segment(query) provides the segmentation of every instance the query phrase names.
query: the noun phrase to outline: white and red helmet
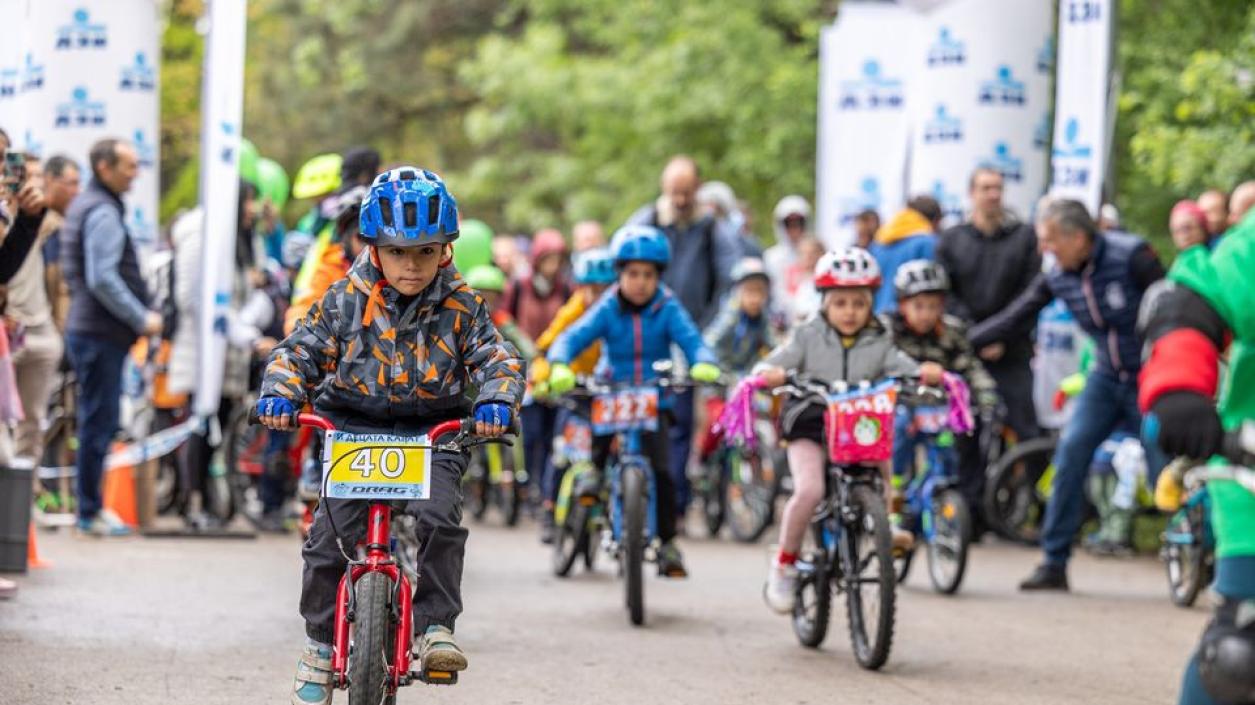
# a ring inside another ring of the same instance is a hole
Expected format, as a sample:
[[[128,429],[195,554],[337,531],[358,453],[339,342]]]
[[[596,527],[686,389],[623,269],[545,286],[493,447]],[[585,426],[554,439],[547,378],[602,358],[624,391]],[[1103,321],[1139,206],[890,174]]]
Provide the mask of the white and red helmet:
[[[814,284],[819,291],[843,288],[877,288],[881,282],[881,272],[878,264],[872,255],[865,249],[851,246],[828,252],[821,256],[816,265],[814,272]]]

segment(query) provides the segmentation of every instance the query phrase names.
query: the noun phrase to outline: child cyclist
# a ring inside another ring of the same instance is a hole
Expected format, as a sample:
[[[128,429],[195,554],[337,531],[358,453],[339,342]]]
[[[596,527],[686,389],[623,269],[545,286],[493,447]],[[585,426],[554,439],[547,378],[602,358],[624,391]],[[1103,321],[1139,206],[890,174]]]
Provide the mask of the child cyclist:
[[[555,341],[547,356],[550,362],[549,387],[556,394],[571,390],[576,380],[570,364],[595,341],[602,341],[603,355],[613,381],[644,384],[651,380],[653,363],[669,359],[672,343],[680,347],[691,365],[691,378],[703,382],[714,382],[720,374],[713,353],[703,344],[699,330],[679,301],[667,288],[660,285],[661,274],[670,261],[670,246],[665,234],[652,226],[632,225],[621,228],[612,239],[611,250],[618,273],[618,284]],[[657,431],[643,434],[644,445],[655,475],[658,533],[663,545],[659,553],[659,574],[668,577],[686,577],[682,556],[672,541],[676,535],[675,488],[669,468],[668,418],[662,414]],[[594,438],[594,465],[605,467],[613,437],[603,436]],[[664,410],[670,406],[665,396],[659,403]]]
[[[535,396],[544,396],[548,390],[549,364],[544,357],[559,335],[579,319],[602,295],[616,279],[614,259],[607,248],[599,247],[577,253],[573,259],[573,272],[576,288],[573,294],[561,307],[550,324],[536,340],[537,353],[541,356],[534,359],[528,371]],[[543,469],[542,482],[544,515],[542,519],[541,542],[547,544],[552,543],[555,531],[554,520],[554,508],[565,468],[556,467],[552,457]],[[589,375],[593,373],[600,357],[600,342],[594,342],[571,362],[570,369],[578,375]],[[554,424],[555,434],[561,434],[570,416],[569,409],[559,408]]]
[[[347,432],[419,435],[438,422],[474,414],[477,434],[496,437],[507,430],[522,393],[521,360],[494,328],[487,305],[449,265],[459,226],[456,203],[437,175],[408,165],[378,175],[361,207],[360,231],[370,245],[353,264],[346,278],[336,282],[272,354],[257,403],[258,418],[271,429],[293,430],[297,412],[312,398],[315,410]],[[466,455],[437,452],[432,461],[430,500],[406,503],[403,510],[417,516],[425,552],[423,573],[413,597],[419,656],[423,670],[465,670],[468,661],[453,638],[454,621],[462,609],[460,586],[467,531],[461,527],[461,476],[467,464]],[[333,520],[346,547],[354,546],[365,537],[366,502],[330,499],[319,505],[303,555],[304,563],[301,608],[308,636],[297,670],[291,702],[295,705],[324,705],[331,700],[330,664],[337,586],[347,567],[328,519]],[[472,407],[464,393],[470,385],[480,389]]]
[[[514,318],[503,305],[506,278],[503,272],[493,265],[476,265],[463,274],[466,283],[480,295],[490,311],[492,322],[506,341],[514,345],[523,359],[530,359],[535,353],[534,343],[518,325]]]
[[[891,334],[873,315],[873,297],[882,277],[875,259],[865,249],[850,247],[825,254],[815,267],[814,285],[822,294],[820,312],[796,328],[790,339],[768,355],[755,369],[770,388],[784,384],[790,372],[831,382],[841,380],[853,384],[893,376],[920,375],[926,384],[940,383],[943,368],[933,363],[919,364],[894,346]],[[825,449],[824,406],[811,401],[787,400],[781,415],[782,437],[788,442],[787,456],[795,487],[782,518],[779,552],[769,569],[765,597],[769,607],[783,614],[793,610],[797,575],[795,565],[807,525],[824,495]],[[888,488],[888,466],[882,467]]]
[[[935,262],[921,259],[908,261],[900,266],[894,277],[894,286],[899,310],[884,317],[882,321],[891,332],[895,346],[919,362],[937,363],[946,370],[962,377],[971,391],[972,398],[984,418],[990,418],[998,402],[996,384],[974,353],[966,335],[965,326],[960,320],[944,314],[949,281],[945,270]],[[912,414],[907,407],[899,406],[895,426],[893,467],[895,485],[903,482],[913,466],[916,436],[911,428]],[[963,493],[974,508],[980,506],[980,485],[969,482],[962,484]],[[957,470],[958,461],[957,453],[952,446],[942,455],[952,470]],[[982,479],[979,474],[972,478],[978,483]]]
[[[733,268],[734,297],[730,305],[725,307],[705,331],[706,344],[718,355],[720,366],[730,372],[744,374],[777,344],[766,312],[771,285],[770,279],[760,259],[746,257]]]

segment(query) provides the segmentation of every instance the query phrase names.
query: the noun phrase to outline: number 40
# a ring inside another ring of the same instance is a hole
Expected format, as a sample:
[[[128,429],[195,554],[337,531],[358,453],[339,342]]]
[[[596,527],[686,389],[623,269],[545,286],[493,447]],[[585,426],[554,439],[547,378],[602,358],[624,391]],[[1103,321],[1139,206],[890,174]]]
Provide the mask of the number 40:
[[[385,478],[394,479],[402,475],[405,468],[405,456],[398,448],[385,448],[380,455],[378,468]],[[363,449],[358,451],[350,465],[351,469],[358,471],[365,478],[369,478],[377,466],[372,462],[372,449]]]

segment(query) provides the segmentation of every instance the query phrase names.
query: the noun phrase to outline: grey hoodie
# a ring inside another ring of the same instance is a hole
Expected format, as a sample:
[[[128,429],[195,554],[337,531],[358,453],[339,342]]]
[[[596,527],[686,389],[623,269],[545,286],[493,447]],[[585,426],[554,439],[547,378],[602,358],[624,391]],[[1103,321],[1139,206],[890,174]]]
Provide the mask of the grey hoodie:
[[[874,382],[885,377],[918,374],[919,364],[896,347],[891,334],[877,319],[872,318],[864,329],[858,333],[852,346],[845,348],[838,333],[821,314],[816,314],[798,326],[787,341],[775,349],[753,369],[757,372],[769,367],[778,367],[830,382],[841,380],[853,384],[865,381]]]

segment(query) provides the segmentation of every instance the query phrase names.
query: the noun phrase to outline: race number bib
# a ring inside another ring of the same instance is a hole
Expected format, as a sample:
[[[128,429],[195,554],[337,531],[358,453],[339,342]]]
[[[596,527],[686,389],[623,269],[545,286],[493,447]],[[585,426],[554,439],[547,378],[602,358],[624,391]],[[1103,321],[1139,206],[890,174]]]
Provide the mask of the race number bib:
[[[374,434],[354,434],[335,432],[327,434],[326,452],[324,460],[324,479],[327,497],[342,499],[429,500],[432,448],[427,436],[409,437]]]
[[[913,411],[913,424],[919,432],[927,434],[938,434],[948,428],[949,407],[919,407]]]
[[[592,429],[588,421],[576,414],[572,414],[567,419],[560,433],[555,440],[555,454],[569,464],[592,461],[593,434]]]
[[[847,465],[885,461],[892,457],[893,432],[896,397],[896,387],[891,380],[877,385],[829,395],[825,421],[830,459],[836,464]]]
[[[656,431],[658,427],[658,411],[659,393],[657,388],[652,386],[630,388],[593,397],[591,420],[594,435],[608,435],[620,432],[633,430],[646,431]]]

